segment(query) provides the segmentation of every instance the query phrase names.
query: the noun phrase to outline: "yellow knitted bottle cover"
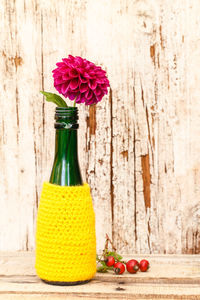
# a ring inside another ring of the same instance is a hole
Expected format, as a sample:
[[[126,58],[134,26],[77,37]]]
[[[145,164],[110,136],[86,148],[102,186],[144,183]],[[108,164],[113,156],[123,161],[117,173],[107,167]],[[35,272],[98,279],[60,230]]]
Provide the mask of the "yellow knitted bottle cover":
[[[44,182],[38,210],[36,234],[36,272],[41,279],[49,281],[62,282],[70,282],[90,280],[96,272],[96,248],[95,225],[95,218],[90,191],[90,187],[87,183],[82,186],[60,186]]]

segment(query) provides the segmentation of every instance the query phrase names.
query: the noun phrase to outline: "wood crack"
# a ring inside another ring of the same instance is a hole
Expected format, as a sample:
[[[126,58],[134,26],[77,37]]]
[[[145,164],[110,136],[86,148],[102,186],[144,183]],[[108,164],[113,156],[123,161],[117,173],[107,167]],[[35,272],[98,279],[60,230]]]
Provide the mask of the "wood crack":
[[[133,151],[134,155],[134,225],[135,245],[135,252],[136,250],[138,236],[137,238],[137,196],[136,183],[137,179],[136,170],[136,131],[135,129],[136,125],[134,121],[133,143],[133,147],[134,147]],[[133,93],[134,109],[136,105],[136,99],[135,82],[135,73],[134,76],[134,80]]]
[[[95,135],[96,129],[96,105],[91,105],[89,108],[89,117],[87,119],[87,126],[89,127],[90,135]]]
[[[151,145],[155,143],[153,142],[151,142],[150,126],[149,121],[149,116],[147,106],[146,109],[146,119],[147,123],[148,135],[148,139],[150,144],[152,156],[152,161],[154,161],[154,152],[153,145]]]
[[[19,98],[18,91],[17,82],[16,85],[16,113],[17,127],[17,144],[19,144],[19,130],[20,132],[19,125]]]
[[[111,209],[112,227],[112,239],[114,242],[114,235],[115,231],[114,224],[114,193],[113,176],[113,139],[113,109],[112,105],[113,101],[112,93],[112,89],[110,88],[109,100],[110,106],[110,193]]]
[[[44,57],[43,50],[44,52],[43,41],[43,15],[41,10],[41,71],[42,79],[41,77],[42,83],[42,91],[44,91]],[[43,142],[44,144],[45,134],[45,100],[43,95],[42,111],[42,120],[43,136]]]
[[[142,172],[143,186],[143,190],[145,205],[146,210],[151,207],[150,189],[151,178],[150,169],[149,158],[149,154],[145,154],[147,155],[141,155],[141,160]]]

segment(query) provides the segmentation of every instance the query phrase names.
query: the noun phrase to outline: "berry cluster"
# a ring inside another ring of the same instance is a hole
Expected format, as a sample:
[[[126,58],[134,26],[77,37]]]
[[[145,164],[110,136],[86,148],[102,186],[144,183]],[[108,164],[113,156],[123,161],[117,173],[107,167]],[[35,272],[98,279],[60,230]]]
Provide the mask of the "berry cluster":
[[[123,274],[125,271],[125,266],[126,264],[126,268],[129,273],[133,274],[136,273],[140,268],[140,271],[145,272],[147,271],[149,267],[149,263],[148,261],[144,259],[140,261],[140,264],[137,260],[133,259],[129,260],[128,262],[120,261],[115,262],[114,257],[112,256],[108,256],[105,261],[107,266],[110,267],[112,266],[116,274]],[[114,260],[114,264],[113,262]]]
[[[116,248],[114,247],[112,242],[108,236],[107,234],[106,236],[106,240],[105,247],[103,251],[102,255],[100,258],[97,254],[96,260],[97,258],[97,263],[101,265],[97,267],[97,272],[105,273],[109,270],[114,270],[115,274],[119,275],[124,273],[125,271],[125,265],[127,270],[127,271],[132,274],[137,273],[138,270],[145,272],[149,269],[149,263],[148,261],[144,259],[139,262],[137,260],[133,259],[132,259],[127,262],[122,260],[122,256],[116,253]],[[110,242],[112,246],[112,251],[108,251],[108,243]]]

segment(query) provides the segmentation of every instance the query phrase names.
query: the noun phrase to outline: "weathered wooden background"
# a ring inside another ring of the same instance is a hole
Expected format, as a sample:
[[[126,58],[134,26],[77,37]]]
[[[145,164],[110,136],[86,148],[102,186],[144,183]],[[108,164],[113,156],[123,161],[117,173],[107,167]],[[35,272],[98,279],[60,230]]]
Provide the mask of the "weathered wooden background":
[[[100,65],[107,70],[111,86],[109,94],[96,107],[86,108],[80,105],[79,154],[83,177],[91,184],[96,216],[96,222],[98,249],[103,248],[106,232],[112,237],[119,251],[123,253],[200,253],[200,16],[200,1],[194,0],[79,0],[1,0],[0,5],[0,115],[0,250],[28,250],[34,248],[35,221],[42,182],[49,179],[54,153],[54,104],[45,103],[40,90],[54,91],[51,71],[57,62],[69,54],[82,56]]]

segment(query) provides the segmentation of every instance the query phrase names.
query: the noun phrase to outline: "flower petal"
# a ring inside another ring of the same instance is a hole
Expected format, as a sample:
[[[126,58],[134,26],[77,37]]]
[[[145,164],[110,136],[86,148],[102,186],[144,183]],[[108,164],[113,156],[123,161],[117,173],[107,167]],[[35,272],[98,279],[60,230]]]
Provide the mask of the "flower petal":
[[[82,83],[80,86],[80,91],[81,93],[86,92],[89,88],[87,83]]]
[[[82,83],[86,83],[88,80],[80,74],[79,73],[79,78]]]
[[[94,92],[97,96],[101,94],[101,88],[100,90],[99,85],[95,90]]]
[[[86,99],[89,100],[92,98],[93,94],[94,93],[90,90],[88,90],[85,94]]]
[[[102,92],[99,96],[96,96],[96,98],[98,102],[101,101],[101,100],[104,95]]]
[[[88,105],[96,104],[97,102],[96,98],[94,96],[92,99],[88,100],[85,101],[85,104]]]
[[[56,66],[60,67],[59,68],[64,66],[64,63],[63,62],[60,62],[56,63]]]
[[[70,100],[74,100],[77,95],[78,94],[70,91],[68,91],[67,93],[67,97],[68,96]]]
[[[80,66],[82,65],[84,60],[82,60],[84,59],[78,56],[76,56],[75,59],[76,64]]]
[[[75,69],[71,69],[69,72],[69,76],[72,77],[78,77],[79,74],[77,70]]]
[[[64,83],[63,85],[62,83],[61,91],[63,95],[66,94],[67,90],[68,92],[69,87],[69,83]]]
[[[60,78],[56,78],[54,81],[56,85],[62,84],[66,82],[66,80],[63,80],[62,77],[58,77]]]
[[[73,90],[77,88],[78,87],[78,83],[79,83],[77,78],[73,79],[72,79],[70,83],[70,88]]]
[[[54,82],[54,86],[59,93],[61,93],[61,87],[63,86],[59,85],[56,85]]]
[[[96,89],[97,85],[97,84],[95,80],[89,80],[89,86],[92,90]]]
[[[61,74],[62,75],[67,73],[68,69],[69,68],[64,67],[60,67],[59,70],[59,71]]]
[[[93,78],[86,72],[84,72],[83,76],[88,79],[89,79]]]
[[[71,79],[68,74],[64,74],[63,76],[62,74],[62,79],[66,81],[69,81]]]
[[[76,99],[76,103],[81,103],[81,93],[79,93]]]

